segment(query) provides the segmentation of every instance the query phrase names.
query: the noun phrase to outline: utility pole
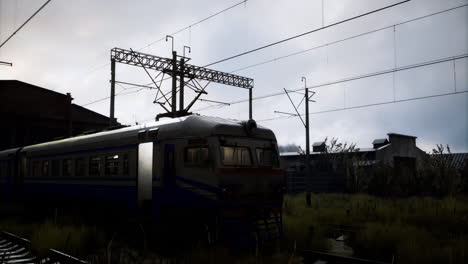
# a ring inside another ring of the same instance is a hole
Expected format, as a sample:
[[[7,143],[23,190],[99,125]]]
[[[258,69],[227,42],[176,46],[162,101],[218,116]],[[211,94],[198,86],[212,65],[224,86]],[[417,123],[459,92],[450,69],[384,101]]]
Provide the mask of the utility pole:
[[[185,50],[188,49],[188,52],[191,53],[191,48],[188,46],[184,46],[183,49],[183,56],[181,60],[180,61],[180,82],[179,101],[179,112],[182,112],[184,109],[184,88],[185,84],[184,75],[184,66],[185,62],[189,60],[189,58],[186,58],[185,54]]]
[[[309,93],[306,82],[306,78],[302,77],[300,82],[304,82],[305,98],[305,115],[306,123],[305,121],[306,139],[306,156],[305,158],[306,166],[306,199],[307,204],[310,208],[311,202],[311,190],[310,186],[311,184],[310,155],[310,132],[309,127],[310,129],[309,116]]]
[[[115,123],[114,121],[115,117],[114,118],[115,104],[115,59],[113,58],[111,58],[111,86],[110,105],[110,114],[109,127],[113,127]]]
[[[72,107],[72,103],[73,99],[70,93],[68,93],[66,94],[67,98],[67,105],[66,116],[68,124],[67,125],[68,137],[72,137],[73,135],[73,124]]]
[[[289,95],[290,92],[302,94],[303,93],[292,91],[287,91],[289,90],[284,89],[285,93],[288,97],[289,100],[294,108],[296,113],[290,113],[277,111],[273,111],[276,113],[285,114],[299,117],[301,121],[305,128],[306,140],[305,167],[306,171],[305,171],[306,193],[306,200],[308,205],[310,206],[311,192],[311,182],[310,177],[311,179],[310,160],[310,138],[309,107],[309,102],[316,102],[313,100],[311,100],[312,96],[315,95],[315,92],[311,91],[311,95],[309,97],[309,90],[307,86],[306,79],[305,77],[301,77],[301,82],[304,82],[304,90],[303,98],[300,103],[296,106]],[[302,117],[298,110],[299,106],[301,105],[304,100],[305,102],[305,123]]]
[[[172,117],[176,117],[177,116],[176,111],[177,113],[177,106],[176,108],[177,100],[177,75],[177,53],[176,51],[172,51],[173,58],[172,61],[172,100],[171,104],[172,108]]]

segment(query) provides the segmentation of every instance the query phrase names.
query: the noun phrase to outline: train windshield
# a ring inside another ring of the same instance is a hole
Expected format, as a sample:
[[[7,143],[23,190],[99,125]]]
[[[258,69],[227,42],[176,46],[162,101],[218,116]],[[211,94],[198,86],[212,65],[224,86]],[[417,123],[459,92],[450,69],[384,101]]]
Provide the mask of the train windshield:
[[[223,165],[228,166],[238,166],[242,167],[247,166],[252,166],[252,159],[250,151],[251,150],[247,147],[231,146],[222,146],[220,147],[221,159]]]
[[[257,157],[258,165],[264,167],[278,167],[279,163],[278,162],[278,156],[276,150],[271,148],[256,148],[256,153]]]

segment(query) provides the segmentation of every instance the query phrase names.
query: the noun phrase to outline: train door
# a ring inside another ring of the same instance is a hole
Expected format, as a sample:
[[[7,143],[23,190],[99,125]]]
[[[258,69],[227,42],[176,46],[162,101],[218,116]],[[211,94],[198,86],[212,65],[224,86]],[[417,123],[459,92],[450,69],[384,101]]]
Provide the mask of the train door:
[[[165,185],[174,186],[175,184],[176,173],[175,160],[175,145],[173,144],[166,144],[164,150],[164,183]]]
[[[153,142],[148,142],[139,144],[138,149],[138,165],[137,188],[137,192],[138,204],[139,208],[143,214],[147,214],[151,211],[152,193],[152,188],[153,166],[152,162],[153,160]]]

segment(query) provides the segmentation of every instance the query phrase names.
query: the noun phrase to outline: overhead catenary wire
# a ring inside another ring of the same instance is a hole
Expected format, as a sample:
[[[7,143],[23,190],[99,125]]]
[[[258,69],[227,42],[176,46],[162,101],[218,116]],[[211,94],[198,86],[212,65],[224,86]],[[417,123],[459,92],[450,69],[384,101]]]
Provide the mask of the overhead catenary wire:
[[[450,61],[454,61],[460,59],[467,58],[468,54],[462,54],[462,55],[447,57],[440,59],[428,61],[416,64],[409,65],[397,68],[370,73],[332,81],[306,87],[309,89],[314,89],[327,86],[356,80],[368,78],[381,75],[397,72],[418,68]],[[284,93],[283,91],[264,95],[252,98],[252,100],[258,100],[283,95]],[[242,99],[240,100],[228,102],[231,105],[248,102],[250,99]],[[211,107],[206,107],[195,110],[196,111],[202,111],[209,110]],[[301,91],[304,89],[300,88],[301,89],[287,90],[292,92]],[[224,107],[227,105],[222,105],[219,107]],[[213,107],[218,107],[216,106],[210,106]]]
[[[27,19],[23,24],[8,37],[5,41],[0,44],[0,50],[17,32],[19,31],[34,17],[52,0],[47,0],[42,6]]]
[[[339,25],[356,19],[372,14],[394,7],[410,1],[412,0],[406,0],[390,5],[368,12],[337,22],[315,29],[296,35],[287,38],[265,45],[231,56],[214,62],[208,64],[202,67],[207,67],[236,58],[267,48],[299,38],[310,34]]]
[[[165,34],[162,38],[156,40],[140,48],[136,49],[136,51],[140,51],[145,49],[158,43],[165,40],[166,36],[167,35],[172,35],[172,36],[180,33],[188,29],[190,30],[189,42],[191,42],[191,28],[202,23],[221,14],[226,12],[242,4],[247,2],[249,0],[244,0],[221,10],[200,20],[193,23],[170,34]],[[87,75],[104,67],[110,65],[110,61],[106,63],[97,65],[97,66],[93,68],[89,71],[84,74],[84,76]]]
[[[468,93],[468,91],[459,91],[457,92],[452,92],[427,96],[415,97],[405,99],[393,100],[384,102],[368,104],[361,105],[355,106],[347,107],[332,109],[321,111],[314,112],[310,112],[309,115],[314,115],[328,113],[332,112],[336,112],[354,109],[364,108],[369,107],[383,105],[398,103],[411,101],[428,99],[453,95],[456,95]],[[283,116],[265,119],[255,121],[258,122],[263,122],[276,120],[283,119],[287,119],[292,118],[298,116],[296,115],[294,116]],[[301,114],[302,117],[306,114]]]
[[[357,38],[377,32],[399,26],[416,21],[438,15],[462,8],[468,6],[468,4],[461,5],[439,11],[401,22],[388,26],[383,27],[348,37],[310,48],[271,59],[239,68],[229,72],[233,73],[247,69],[257,67],[265,64],[270,63],[281,60],[317,49],[322,48],[333,45],[353,39]],[[227,105],[214,105],[206,107],[194,111],[201,111],[206,110],[212,108],[221,108]],[[108,95],[107,97],[96,100],[91,102],[84,105],[85,106],[100,102],[110,98]],[[236,104],[244,102],[248,102],[248,100],[241,100],[239,101],[230,102],[230,104]],[[263,95],[262,97],[254,97],[253,100],[263,99]],[[284,93],[280,92],[271,95],[278,96]],[[129,84],[130,85],[140,86],[141,85]],[[169,79],[167,78],[162,81]]]
[[[278,57],[253,64],[236,69],[229,73],[233,73],[241,71],[252,68],[284,59],[315,50],[333,45],[353,39],[378,32],[388,29],[393,28],[409,23],[437,15],[449,12],[458,9],[468,6],[468,4],[464,4],[455,7],[436,12],[415,18],[401,22],[388,26],[383,27],[348,37],[337,40],[320,45],[316,46],[303,50],[291,53]]]
[[[225,12],[230,10],[242,4],[247,2],[247,0],[244,0],[228,7],[213,14],[209,16],[191,24],[172,33],[169,35],[175,35],[189,29],[191,30],[192,27],[202,23]],[[143,47],[137,50],[138,51],[142,50],[155,44],[159,42],[164,41],[166,37],[162,37],[162,38],[150,43]]]
[[[348,37],[337,40],[321,45],[295,52],[282,56],[271,59],[239,68],[228,73],[233,73],[248,69],[257,67],[265,64],[270,63],[288,58],[294,56],[308,52],[314,50],[326,47],[360,37],[391,28],[409,23],[437,15],[445,13],[461,8],[468,6],[468,4],[465,4],[446,9],[411,19],[388,26],[383,27]],[[110,98],[108,95],[107,97],[99,99],[95,101],[85,104],[88,105],[100,102]],[[215,105],[209,107],[217,108],[221,108]],[[163,81],[169,79],[170,77],[163,80]],[[221,105],[222,108],[226,105]],[[245,100],[241,102],[248,102]],[[153,83],[149,83],[148,86]],[[204,111],[204,108],[200,109]],[[276,95],[283,94],[280,93]],[[235,104],[239,102],[234,102]],[[257,98],[252,99],[256,100]]]
[[[430,61],[422,63],[410,65],[387,71],[382,71],[353,77],[330,82],[312,86],[308,86],[307,89],[311,89],[316,88],[327,86],[344,82],[352,81],[395,72],[408,70],[421,67],[457,60],[460,59],[468,58],[468,54],[458,56],[450,57],[442,59]],[[458,94],[468,93],[468,91],[453,91],[455,92],[427,96],[417,97],[406,99],[401,99],[397,100],[394,98],[390,101],[378,103],[369,104],[357,106],[344,106],[341,108],[309,113],[312,114],[320,114],[345,110],[367,107],[394,103],[410,101],[445,96],[449,95]],[[241,100],[229,102],[225,102],[222,104],[218,104],[206,107],[199,109],[193,111],[197,112],[212,109],[217,109],[241,103],[249,102],[248,98],[247,100]],[[276,93],[252,98],[252,100],[258,100],[276,96],[285,95],[284,91]],[[271,118],[263,120],[259,120],[258,122],[280,119],[285,119],[284,115],[283,117],[279,117]],[[300,88],[302,89],[288,90],[288,92],[294,92],[301,91],[305,88]]]

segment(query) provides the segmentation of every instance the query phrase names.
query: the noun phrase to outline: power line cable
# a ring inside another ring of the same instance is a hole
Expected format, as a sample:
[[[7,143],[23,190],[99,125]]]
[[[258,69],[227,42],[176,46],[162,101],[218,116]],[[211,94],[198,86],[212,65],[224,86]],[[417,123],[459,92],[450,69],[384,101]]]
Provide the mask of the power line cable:
[[[435,60],[427,61],[422,63],[414,64],[382,71],[379,71],[367,74],[355,76],[348,78],[341,79],[328,82],[306,87],[309,89],[313,89],[351,81],[368,78],[381,75],[417,68],[446,62],[460,59],[467,58],[468,54],[462,54],[464,55],[453,56]],[[284,95],[284,91],[276,92],[277,93],[268,94],[252,98],[252,100],[258,100],[276,96]],[[250,99],[243,99],[241,100],[226,102],[231,105],[248,102]],[[193,111],[203,111],[208,110],[211,108],[209,107],[198,109]],[[294,91],[294,92],[303,90],[303,88],[298,89],[290,90],[288,91]],[[222,105],[219,108],[228,106],[226,105]]]
[[[243,53],[238,56],[240,56],[271,46],[293,39],[304,35],[308,34],[336,25],[373,13],[404,3],[411,0],[407,0],[402,2],[382,8],[351,18],[314,30],[286,39],[277,42]],[[231,73],[242,70],[258,66],[277,60],[282,59],[302,53],[315,49],[326,46],[325,44],[320,46],[316,47],[303,51],[298,52],[291,54],[278,58],[252,65],[232,71]],[[243,1],[238,3],[215,14],[207,18],[193,24],[194,25],[202,22],[214,16],[219,14],[220,12],[224,12],[239,5],[240,4],[247,1]],[[358,35],[353,37],[357,37],[379,31],[384,29],[382,28]],[[107,97],[85,104],[88,105],[94,103],[100,102],[104,100],[111,98]],[[351,37],[338,41],[332,43],[337,43],[343,41],[353,38]],[[191,28],[191,26],[188,26],[178,31],[177,32]],[[224,60],[222,60],[205,66],[204,67],[216,64]],[[165,37],[158,40],[154,43],[165,40]],[[110,64],[108,63],[102,66],[103,67]],[[163,81],[168,79],[171,77],[167,77],[169,78],[163,79]],[[148,83],[146,85],[150,85],[153,83]],[[178,33],[173,33],[173,35],[176,34]],[[226,60],[231,59],[227,58]]]
[[[237,69],[229,72],[229,73],[233,73],[238,72],[243,70],[260,66],[269,63],[288,58],[297,55],[305,53],[314,50],[326,47],[360,37],[381,31],[399,26],[419,20],[423,19],[437,15],[455,10],[464,7],[468,6],[468,4],[464,4],[462,5],[440,11],[429,14],[408,20],[391,25],[369,31],[362,33],[349,37],[341,39],[321,45],[310,48],[271,59],[261,62],[246,66]],[[171,78],[171,76],[162,80],[164,81]],[[153,83],[149,83],[145,85],[150,85]]]
[[[236,58],[267,48],[286,42],[300,37],[326,29],[332,27],[351,21],[362,17],[388,9],[402,4],[412,0],[406,0],[401,2],[400,2],[362,14],[328,25],[315,29],[296,35],[291,37],[274,42],[257,48],[235,55],[210,63],[202,67],[207,67]]]
[[[249,0],[244,0],[242,1],[237,3],[217,12],[191,24],[172,33],[169,35],[175,35],[180,33],[188,29],[192,30],[191,29],[192,27],[202,23],[208,20],[228,11],[242,4],[247,2]],[[165,36],[161,38],[148,44],[141,48],[137,49],[136,50],[136,51],[140,51],[158,43],[164,40],[165,40]],[[98,65],[88,72],[83,75],[88,75],[106,66],[110,65],[109,61],[108,63]]]
[[[362,33],[338,40],[310,48],[292,53],[282,56],[260,62],[236,69],[229,73],[233,73],[263,65],[269,63],[284,59],[291,57],[311,51],[329,46],[367,35],[381,31],[399,26],[419,20],[437,15],[455,10],[461,8],[468,6],[468,4],[464,4],[459,6],[444,10],[433,13],[408,20],[388,26],[383,27]]]
[[[376,29],[359,34],[349,37],[341,39],[321,45],[300,51],[292,53],[261,62],[249,65],[229,72],[233,73],[247,69],[257,67],[269,63],[284,59],[314,50],[347,41],[348,40],[360,37],[384,30],[409,23],[426,18],[445,13],[461,8],[468,6],[468,4],[464,4],[462,5],[440,11],[429,14],[408,20],[401,22],[388,26]],[[253,98],[252,100],[256,100],[266,98],[273,96],[278,96],[283,94],[283,91],[278,93],[272,94]],[[219,108],[226,107],[226,105],[214,105],[206,107],[194,111],[202,111],[207,110],[213,108]],[[109,96],[86,104],[82,106],[86,106],[92,104],[103,101],[110,98]],[[240,100],[236,101],[230,102],[230,104],[236,104],[246,102],[249,100]],[[162,81],[169,79],[169,77]],[[151,83],[145,85],[151,85]],[[134,85],[133,83],[128,85]]]
[[[352,109],[356,109],[369,107],[390,104],[404,102],[419,100],[434,98],[452,95],[455,95],[468,93],[468,91],[460,91],[456,92],[453,92],[434,95],[417,97],[414,97],[406,99],[395,100],[377,103],[369,104],[362,105],[349,107],[339,108],[321,111],[313,112],[309,113],[309,115],[320,114],[334,112],[343,111]],[[298,116],[282,116],[280,117],[272,118],[255,121],[258,122],[263,122],[276,120],[283,119],[287,119],[292,118]],[[302,117],[306,114],[301,114]]]
[[[179,33],[188,29],[191,29],[191,27],[195,26],[208,20],[234,8],[242,4],[247,2],[247,0],[244,0],[217,12],[209,16],[187,26],[178,30],[171,34],[169,35],[175,35]],[[157,40],[151,43],[150,43],[143,47],[137,50],[138,51],[146,48],[164,40],[165,40],[166,36],[162,38]]]
[[[0,43],[0,48],[2,48],[13,36],[27,24],[30,20],[46,6],[51,0],[47,0],[41,7],[26,20],[19,28],[15,31],[1,44]]]

